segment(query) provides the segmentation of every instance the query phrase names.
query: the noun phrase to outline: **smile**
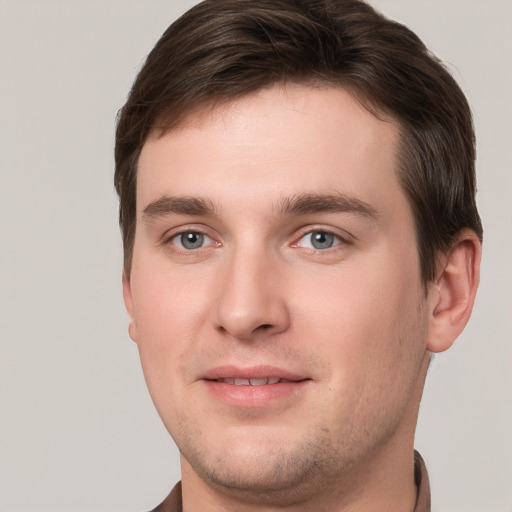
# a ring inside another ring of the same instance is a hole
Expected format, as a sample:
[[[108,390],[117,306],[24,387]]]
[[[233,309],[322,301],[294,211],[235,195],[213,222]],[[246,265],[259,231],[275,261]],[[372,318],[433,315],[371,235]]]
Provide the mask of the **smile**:
[[[283,382],[294,382],[286,379],[274,378],[253,378],[249,379],[245,378],[220,378],[215,380],[217,382],[239,386],[259,386],[272,385],[277,384]]]
[[[279,408],[287,407],[297,402],[302,394],[313,382],[309,376],[282,368],[265,365],[250,367],[240,367],[232,365],[226,365],[209,369],[202,375],[200,380],[204,383],[210,397],[232,407],[249,409],[270,407]]]

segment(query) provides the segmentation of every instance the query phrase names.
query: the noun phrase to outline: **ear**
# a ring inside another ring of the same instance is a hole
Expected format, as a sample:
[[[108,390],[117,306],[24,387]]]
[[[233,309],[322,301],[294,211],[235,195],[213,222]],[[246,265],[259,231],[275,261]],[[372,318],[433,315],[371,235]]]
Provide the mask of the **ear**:
[[[464,229],[459,234],[449,253],[440,260],[440,269],[437,279],[431,286],[429,292],[429,303],[431,312],[429,318],[429,333],[427,343],[427,349],[432,352],[441,352],[450,348],[467,323],[471,314],[479,281],[481,253],[481,244],[476,234],[472,230]]]
[[[130,278],[123,268],[122,278],[123,296],[125,307],[129,316],[129,326],[128,330],[130,337],[133,341],[137,343],[138,339],[136,324],[134,319],[133,302],[132,295]]]

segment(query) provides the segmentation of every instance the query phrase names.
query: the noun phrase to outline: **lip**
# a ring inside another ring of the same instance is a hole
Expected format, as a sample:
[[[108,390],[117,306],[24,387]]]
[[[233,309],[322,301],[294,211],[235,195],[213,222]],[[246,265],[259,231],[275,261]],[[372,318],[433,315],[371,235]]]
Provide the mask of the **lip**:
[[[262,379],[266,378],[279,379],[298,382],[307,379],[307,377],[282,368],[265,365],[261,365],[250,367],[239,367],[232,365],[224,365],[207,370],[201,378],[207,380],[213,380],[229,378],[256,379]]]
[[[243,368],[230,365],[211,368],[201,378],[210,394],[215,398],[229,405],[244,408],[256,408],[265,407],[279,403],[289,403],[298,397],[311,379],[303,375],[281,368],[263,365]],[[222,381],[222,379],[266,379],[279,380],[279,382],[262,385],[237,385]]]

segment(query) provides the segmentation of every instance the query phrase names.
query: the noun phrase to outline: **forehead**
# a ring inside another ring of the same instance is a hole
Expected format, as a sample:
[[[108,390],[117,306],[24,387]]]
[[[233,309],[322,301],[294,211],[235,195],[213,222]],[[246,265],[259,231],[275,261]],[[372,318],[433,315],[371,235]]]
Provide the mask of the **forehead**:
[[[139,161],[137,192],[138,210],[164,195],[206,196],[214,201],[233,202],[252,202],[256,198],[271,197],[281,199],[285,196],[307,193],[342,193],[356,196],[367,202],[380,201],[400,192],[396,171],[397,163],[396,153],[399,134],[398,124],[390,119],[378,118],[366,109],[347,91],[337,88],[315,88],[307,86],[274,86],[230,102],[194,111],[184,118],[179,127],[163,135],[152,133],[143,147]]]

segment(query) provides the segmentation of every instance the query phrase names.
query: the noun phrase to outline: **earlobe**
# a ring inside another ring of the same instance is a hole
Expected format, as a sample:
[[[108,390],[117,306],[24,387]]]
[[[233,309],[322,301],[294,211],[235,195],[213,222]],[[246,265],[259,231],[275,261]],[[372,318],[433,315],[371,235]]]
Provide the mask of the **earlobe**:
[[[123,296],[125,307],[129,316],[129,325],[128,329],[129,335],[132,340],[137,343],[138,339],[137,329],[134,318],[133,305],[130,278],[127,274],[125,270],[123,270],[122,276]]]
[[[472,230],[466,229],[461,231],[450,251],[441,262],[441,268],[435,283],[431,284],[430,299],[429,333],[427,343],[427,349],[432,352],[441,352],[450,348],[465,326],[470,318],[479,282],[479,274],[481,255],[481,244],[476,234]]]

